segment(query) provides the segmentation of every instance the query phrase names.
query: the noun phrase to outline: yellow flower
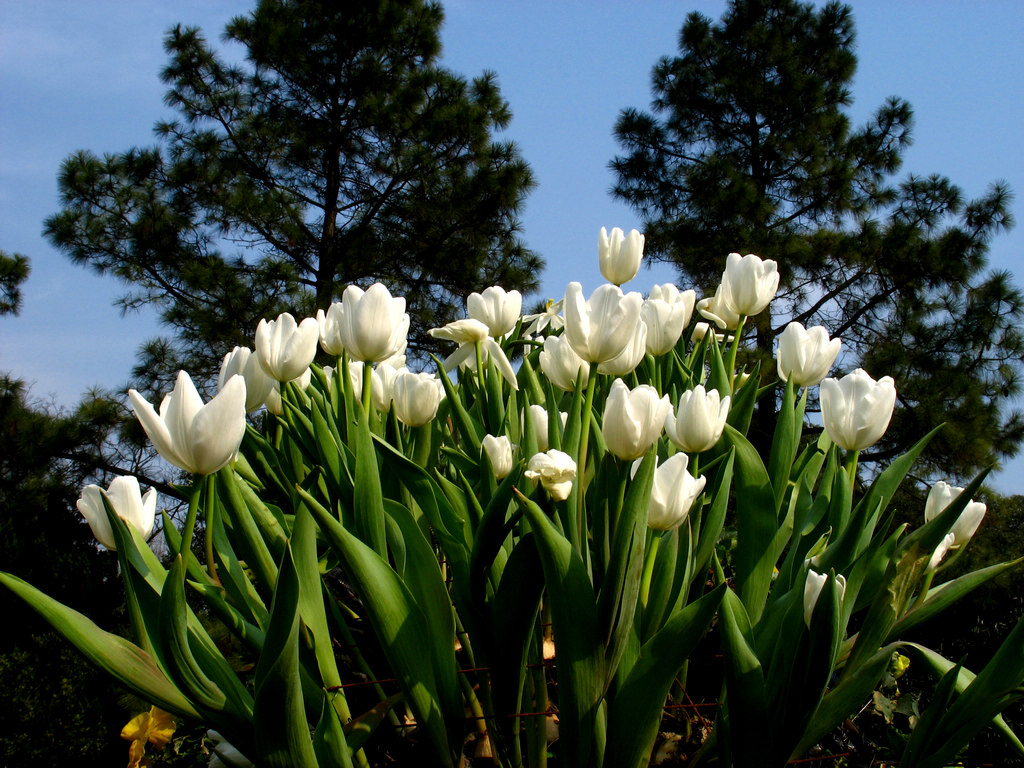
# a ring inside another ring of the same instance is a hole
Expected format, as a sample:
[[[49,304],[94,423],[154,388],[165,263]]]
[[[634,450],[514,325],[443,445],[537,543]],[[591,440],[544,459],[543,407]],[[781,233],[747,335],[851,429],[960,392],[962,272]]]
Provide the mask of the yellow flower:
[[[137,768],[141,765],[148,765],[148,761],[143,762],[147,743],[152,743],[157,749],[163,749],[170,740],[176,728],[176,724],[170,714],[152,706],[149,712],[140,714],[135,717],[122,729],[121,738],[130,741],[128,768]]]

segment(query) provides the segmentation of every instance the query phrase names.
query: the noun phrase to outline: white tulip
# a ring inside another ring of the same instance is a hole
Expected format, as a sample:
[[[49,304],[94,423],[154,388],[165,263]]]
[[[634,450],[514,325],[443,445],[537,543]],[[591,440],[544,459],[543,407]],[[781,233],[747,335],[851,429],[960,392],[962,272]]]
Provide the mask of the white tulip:
[[[560,501],[565,500],[571,492],[573,480],[576,478],[577,466],[574,460],[566,453],[554,449],[541,453],[537,453],[530,459],[527,469],[524,474],[526,478],[540,482],[552,500]]]
[[[790,322],[780,336],[777,354],[777,364],[779,376],[784,382],[792,378],[795,387],[809,387],[819,384],[827,375],[837,357],[841,347],[841,340],[837,338],[830,340],[826,327],[816,326],[805,330],[803,325],[797,322]]]
[[[609,283],[619,286],[632,279],[636,276],[643,256],[644,236],[634,229],[626,236],[621,228],[613,228],[610,235],[603,226],[599,233],[599,264],[601,273]]]
[[[539,355],[540,369],[553,385],[564,391],[573,391],[577,377],[582,373],[582,386],[586,386],[589,380],[590,364],[579,356],[565,337],[561,336],[547,336],[544,341],[543,348]]]
[[[825,379],[820,386],[820,398],[822,418],[826,432],[834,443],[845,450],[860,450],[869,447],[879,440],[886,431],[894,409],[896,394],[893,378],[886,376],[876,382],[864,369],[858,369],[840,379]]]
[[[353,360],[368,362],[380,362],[400,352],[406,345],[410,320],[406,310],[406,301],[404,297],[393,297],[383,284],[375,283],[365,291],[354,285],[347,286],[343,293],[339,332],[341,344]]]
[[[235,459],[245,431],[245,381],[240,375],[233,376],[210,402],[204,405],[188,374],[182,370],[178,375],[174,390],[162,400],[159,412],[134,389],[129,390],[129,398],[136,416],[159,453],[167,461],[188,472],[203,475],[212,474]]]
[[[708,391],[700,384],[680,396],[675,413],[669,412],[665,425],[666,434],[677,448],[688,453],[698,453],[708,450],[716,444],[723,433],[730,406],[730,396],[721,398],[719,392],[713,389]]]
[[[779,275],[776,262],[771,260],[764,260],[753,254],[742,256],[738,253],[730,253],[727,258],[726,266],[721,283],[724,302],[737,314],[748,316],[756,315],[766,308],[777,292],[779,281]]]
[[[980,525],[987,511],[986,505],[980,502],[976,502],[972,499],[967,504],[950,530],[954,537],[953,547],[958,547],[971,539]],[[960,487],[953,486],[943,481],[938,481],[930,490],[926,500],[924,516],[927,523],[936,517],[954,501],[964,489]]]
[[[307,318],[298,324],[289,313],[282,313],[273,321],[261,319],[257,327],[255,338],[256,353],[260,364],[268,375],[278,382],[291,381],[299,377],[310,365],[313,361],[320,335],[319,326],[315,318]]]
[[[581,283],[571,282],[566,289],[564,309],[565,315],[565,336],[579,357],[590,363],[603,363],[616,358],[634,338],[643,300],[639,293],[633,292],[624,295],[616,285],[604,284],[596,289],[589,300],[583,300]]]
[[[616,379],[613,383],[606,402],[602,423],[602,430],[608,450],[622,460],[632,461],[644,455],[657,441],[663,429],[667,417],[672,410],[668,395],[659,398],[657,391],[649,385],[639,385],[631,391],[621,379]]]
[[[517,289],[507,292],[499,286],[493,286],[486,289],[481,293],[471,293],[467,299],[467,312],[470,318],[483,322],[488,328],[490,337],[498,338],[510,332],[515,326],[519,319],[522,309],[522,295]]]
[[[481,442],[481,453],[486,456],[490,463],[496,480],[501,480],[511,472],[513,465],[513,447],[509,436],[497,436],[486,434]]]
[[[118,476],[113,479],[106,490],[94,484],[85,486],[77,503],[77,508],[89,524],[96,539],[109,550],[116,550],[115,540],[103,502],[103,496],[106,496],[117,515],[143,538],[149,537],[154,525],[157,501],[157,492],[152,488],[143,495],[137,479],[132,476]]]
[[[705,487],[707,477],[694,478],[688,471],[688,456],[684,453],[677,453],[656,466],[648,511],[648,526],[654,530],[667,531],[676,528],[685,520],[696,499]],[[643,459],[638,459],[631,469],[631,476],[635,475]]]
[[[245,411],[250,412],[258,410],[266,401],[277,382],[267,374],[260,363],[257,355],[247,347],[235,347],[230,353],[226,354],[222,362],[218,379],[218,390],[222,390],[233,375],[240,375],[244,378],[246,387],[246,396]]]

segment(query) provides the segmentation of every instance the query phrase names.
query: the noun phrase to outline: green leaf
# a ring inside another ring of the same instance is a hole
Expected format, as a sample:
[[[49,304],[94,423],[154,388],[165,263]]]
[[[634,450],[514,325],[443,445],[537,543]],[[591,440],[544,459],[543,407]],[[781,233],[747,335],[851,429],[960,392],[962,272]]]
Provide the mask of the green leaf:
[[[435,757],[443,764],[453,762],[456,746],[449,741],[448,724],[462,724],[463,714],[461,707],[455,712],[442,710],[442,706],[451,701],[451,696],[438,689],[447,677],[440,669],[454,663],[454,636],[438,637],[431,634],[431,626],[409,589],[385,560],[366,544],[350,533],[314,498],[299,487],[298,492],[308,505],[323,533],[341,559],[356,592],[360,596],[376,635],[419,725],[428,736],[434,748]]]
[[[764,676],[761,664],[754,649],[750,620],[740,598],[731,589],[724,592],[720,614],[722,647],[725,672],[726,699],[720,724],[725,726],[728,738],[719,737],[719,742],[729,744],[733,762],[737,768],[763,768],[765,755],[774,754],[774,735],[770,726]]]
[[[622,508],[619,513],[611,544],[611,560],[598,596],[598,618],[600,630],[605,640],[606,687],[610,684],[634,624],[633,620],[637,605],[644,562],[648,511],[656,463],[655,448],[648,452],[628,486]]]
[[[189,699],[165,676],[152,656],[126,639],[101,629],[87,617],[67,607],[15,576],[0,571],[0,582],[26,602],[91,661],[141,698],[179,716],[199,720],[202,716]]]
[[[569,540],[559,533],[553,524],[536,504],[517,491],[517,496],[536,536],[546,583],[555,635],[559,696],[560,746],[565,764],[584,768],[592,763],[598,724],[598,711],[605,680],[603,649],[598,637],[598,615],[591,582],[585,565]]]
[[[627,768],[647,766],[662,719],[663,707],[678,670],[691,655],[713,619],[726,589],[725,585],[720,585],[711,592],[672,616],[658,632],[641,647],[639,657],[613,699],[609,709],[608,738],[603,765]]]
[[[770,586],[775,564],[773,548],[769,545],[777,534],[774,494],[767,472],[755,448],[744,436],[727,424],[723,435],[726,443],[734,448],[736,472],[735,489],[738,535],[735,563],[738,590],[751,623],[756,623],[760,618]]]
[[[261,763],[276,768],[315,767],[319,764],[312,744],[299,675],[299,579],[294,566],[292,550],[288,547],[282,562],[272,605],[270,622],[263,650],[255,671],[255,700],[253,723],[256,745],[262,757]]]
[[[940,613],[957,601],[988,581],[1024,563],[1024,557],[1016,560],[997,564],[968,573],[953,580],[931,588],[928,593],[927,598],[923,603],[916,604],[900,618],[889,634],[890,641],[907,634],[910,630],[932,617]]]

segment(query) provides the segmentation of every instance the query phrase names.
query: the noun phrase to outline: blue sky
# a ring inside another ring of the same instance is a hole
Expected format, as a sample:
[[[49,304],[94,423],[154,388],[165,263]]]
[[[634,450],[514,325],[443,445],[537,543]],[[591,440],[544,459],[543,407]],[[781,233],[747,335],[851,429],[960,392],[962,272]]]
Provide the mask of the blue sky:
[[[215,40],[227,19],[253,7],[239,0],[37,0],[0,3],[0,249],[27,254],[34,271],[24,290],[24,308],[19,318],[0,318],[0,369],[28,381],[36,398],[70,406],[92,385],[117,387],[127,380],[138,344],[161,331],[148,313],[122,316],[112,304],[121,286],[73,265],[41,238],[42,220],[59,209],[56,180],[61,161],[77,148],[110,153],[153,143],[152,124],[168,114],[158,73],[166,62],[161,43],[165,29],[178,22],[200,26]],[[445,3],[444,64],[468,77],[492,69],[515,116],[504,137],[517,141],[538,182],[523,215],[523,238],[547,259],[541,294],[559,297],[569,279],[581,281],[587,294],[601,282],[596,259],[597,232],[601,226],[630,228],[638,224],[633,212],[607,194],[614,180],[606,165],[618,150],[610,131],[621,108],[648,106],[651,68],[660,56],[675,54],[678,30],[692,9],[717,20],[726,6],[720,1],[453,0]],[[1018,194],[1012,209],[1020,226],[993,242],[991,266],[1020,274],[1024,249],[1024,64],[1019,41],[1024,39],[1024,6],[1017,0],[970,2],[966,0],[854,1],[859,63],[851,115],[860,124],[889,95],[903,96],[915,109],[914,144],[906,154],[902,173],[942,173],[964,189],[967,198],[981,196],[992,181],[1006,180]],[[997,489],[1024,494],[1024,461],[1016,461],[996,478]],[[666,268],[642,272],[627,288],[643,291],[674,276]]]

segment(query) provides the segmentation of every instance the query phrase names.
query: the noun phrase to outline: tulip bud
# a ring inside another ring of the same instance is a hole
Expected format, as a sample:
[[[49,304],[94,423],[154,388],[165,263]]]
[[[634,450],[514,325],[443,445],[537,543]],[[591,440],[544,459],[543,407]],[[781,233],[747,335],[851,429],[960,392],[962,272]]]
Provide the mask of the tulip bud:
[[[612,360],[620,354],[634,337],[643,300],[639,293],[633,292],[624,295],[616,285],[604,284],[596,289],[588,301],[583,300],[581,283],[571,282],[566,289],[564,309],[565,313],[565,336],[577,354],[585,361],[598,364]]]
[[[613,382],[606,402],[602,424],[602,430],[608,450],[621,460],[632,461],[644,455],[657,441],[663,429],[667,415],[672,411],[668,395],[659,398],[656,390],[648,385],[640,385],[631,391],[620,378]]]
[[[656,466],[648,511],[648,526],[654,530],[667,531],[676,528],[685,520],[694,502],[702,491],[706,483],[706,477],[695,478],[687,471],[689,457],[684,453],[678,453]],[[638,459],[631,468],[631,476],[636,474],[642,459]]]
[[[81,496],[77,502],[77,508],[89,524],[93,534],[100,543],[109,550],[116,550],[115,540],[103,502],[103,494],[107,497],[116,514],[143,538],[147,537],[153,529],[157,502],[157,492],[152,488],[143,496],[137,479],[132,476],[118,476],[113,479],[106,491],[96,485],[91,484],[84,487]]]
[[[574,390],[577,376],[582,372],[582,383],[585,387],[589,381],[590,365],[577,354],[564,336],[548,336],[544,341],[543,348],[539,355],[539,362],[542,371],[552,384],[560,389],[570,392]]]
[[[832,378],[822,381],[820,387],[820,398],[823,423],[826,431],[834,443],[845,450],[861,450],[876,443],[886,431],[895,405],[896,393],[893,378],[886,376],[876,382],[864,369],[858,369],[839,380]]]
[[[341,344],[353,360],[368,362],[380,362],[398,353],[406,344],[410,320],[406,310],[405,297],[393,297],[383,284],[375,283],[365,291],[354,285],[347,286],[343,294],[339,331]]]
[[[987,508],[984,503],[976,502],[972,499],[965,507],[949,532],[954,535],[953,547],[957,547],[969,541],[977,530],[986,514]],[[943,481],[938,481],[930,490],[926,500],[924,516],[927,523],[936,517],[954,501],[964,489],[960,487],[955,487]]]
[[[636,277],[643,256],[644,236],[635,229],[626,237],[621,228],[613,228],[609,237],[606,228],[602,227],[599,234],[599,259],[600,271],[607,281],[618,286]]]
[[[396,372],[391,387],[392,400],[394,404],[396,417],[403,423],[411,427],[419,427],[429,422],[435,417],[443,395],[442,385],[437,377],[429,373],[416,373],[403,369]]]
[[[270,377],[279,382],[293,380],[302,375],[314,359],[319,338],[319,325],[315,319],[307,318],[298,324],[290,314],[282,313],[273,321],[261,319],[257,327],[255,339],[257,357],[264,370]]]
[[[805,623],[809,629],[814,609],[829,576],[809,570],[806,578],[804,592],[804,617]],[[845,594],[846,580],[844,576],[838,574],[835,579],[841,601]]]
[[[341,326],[344,310],[342,302],[333,302],[326,312],[321,309],[317,310],[316,318],[319,329],[320,346],[328,354],[339,358],[345,352],[341,337]]]
[[[548,450],[547,452],[535,454],[530,460],[525,475],[528,479],[541,482],[545,490],[552,499],[558,501],[564,500],[569,496],[577,470],[577,466],[574,460],[566,453],[556,450]]]
[[[488,327],[489,335],[494,338],[500,337],[510,332],[516,326],[522,310],[522,295],[517,289],[507,292],[499,286],[493,286],[486,289],[481,293],[471,293],[467,299],[467,312],[470,318],[482,322]]]
[[[665,423],[666,434],[677,448],[688,453],[698,453],[708,450],[716,444],[722,435],[728,414],[730,403],[730,397],[721,398],[717,390],[706,391],[703,385],[697,385],[694,389],[686,391],[680,396],[675,414],[670,410]]]
[[[245,382],[241,376],[233,376],[210,402],[204,405],[188,374],[182,370],[178,375],[174,390],[162,400],[159,412],[134,389],[128,391],[134,412],[156,449],[165,460],[188,472],[203,475],[212,474],[235,459],[245,431]]]
[[[481,442],[481,452],[488,457],[496,480],[501,480],[511,472],[513,465],[513,447],[510,440],[507,436],[496,437],[487,433]]]
[[[249,349],[244,347],[236,347],[224,357],[220,370],[218,380],[218,390],[222,390],[233,375],[240,375],[244,378],[246,387],[246,396],[245,411],[250,412],[258,410],[266,401],[275,385],[276,381],[268,375],[259,362],[258,356]]]
[[[549,415],[547,410],[544,406],[537,404],[530,404],[524,414],[524,427],[526,417],[532,423],[539,451],[544,452],[548,450],[549,446]],[[566,423],[568,414],[565,412],[558,412],[563,429]]]
[[[790,322],[780,335],[777,356],[779,378],[786,382],[791,378],[796,387],[809,387],[819,384],[825,377],[834,363],[841,347],[841,342],[838,338],[830,340],[826,329],[820,325],[805,330],[803,325],[797,322]]]
[[[776,262],[771,260],[763,260],[752,253],[742,257],[737,253],[729,253],[721,285],[724,302],[737,314],[748,316],[756,315],[768,306],[778,289],[779,275]]]

